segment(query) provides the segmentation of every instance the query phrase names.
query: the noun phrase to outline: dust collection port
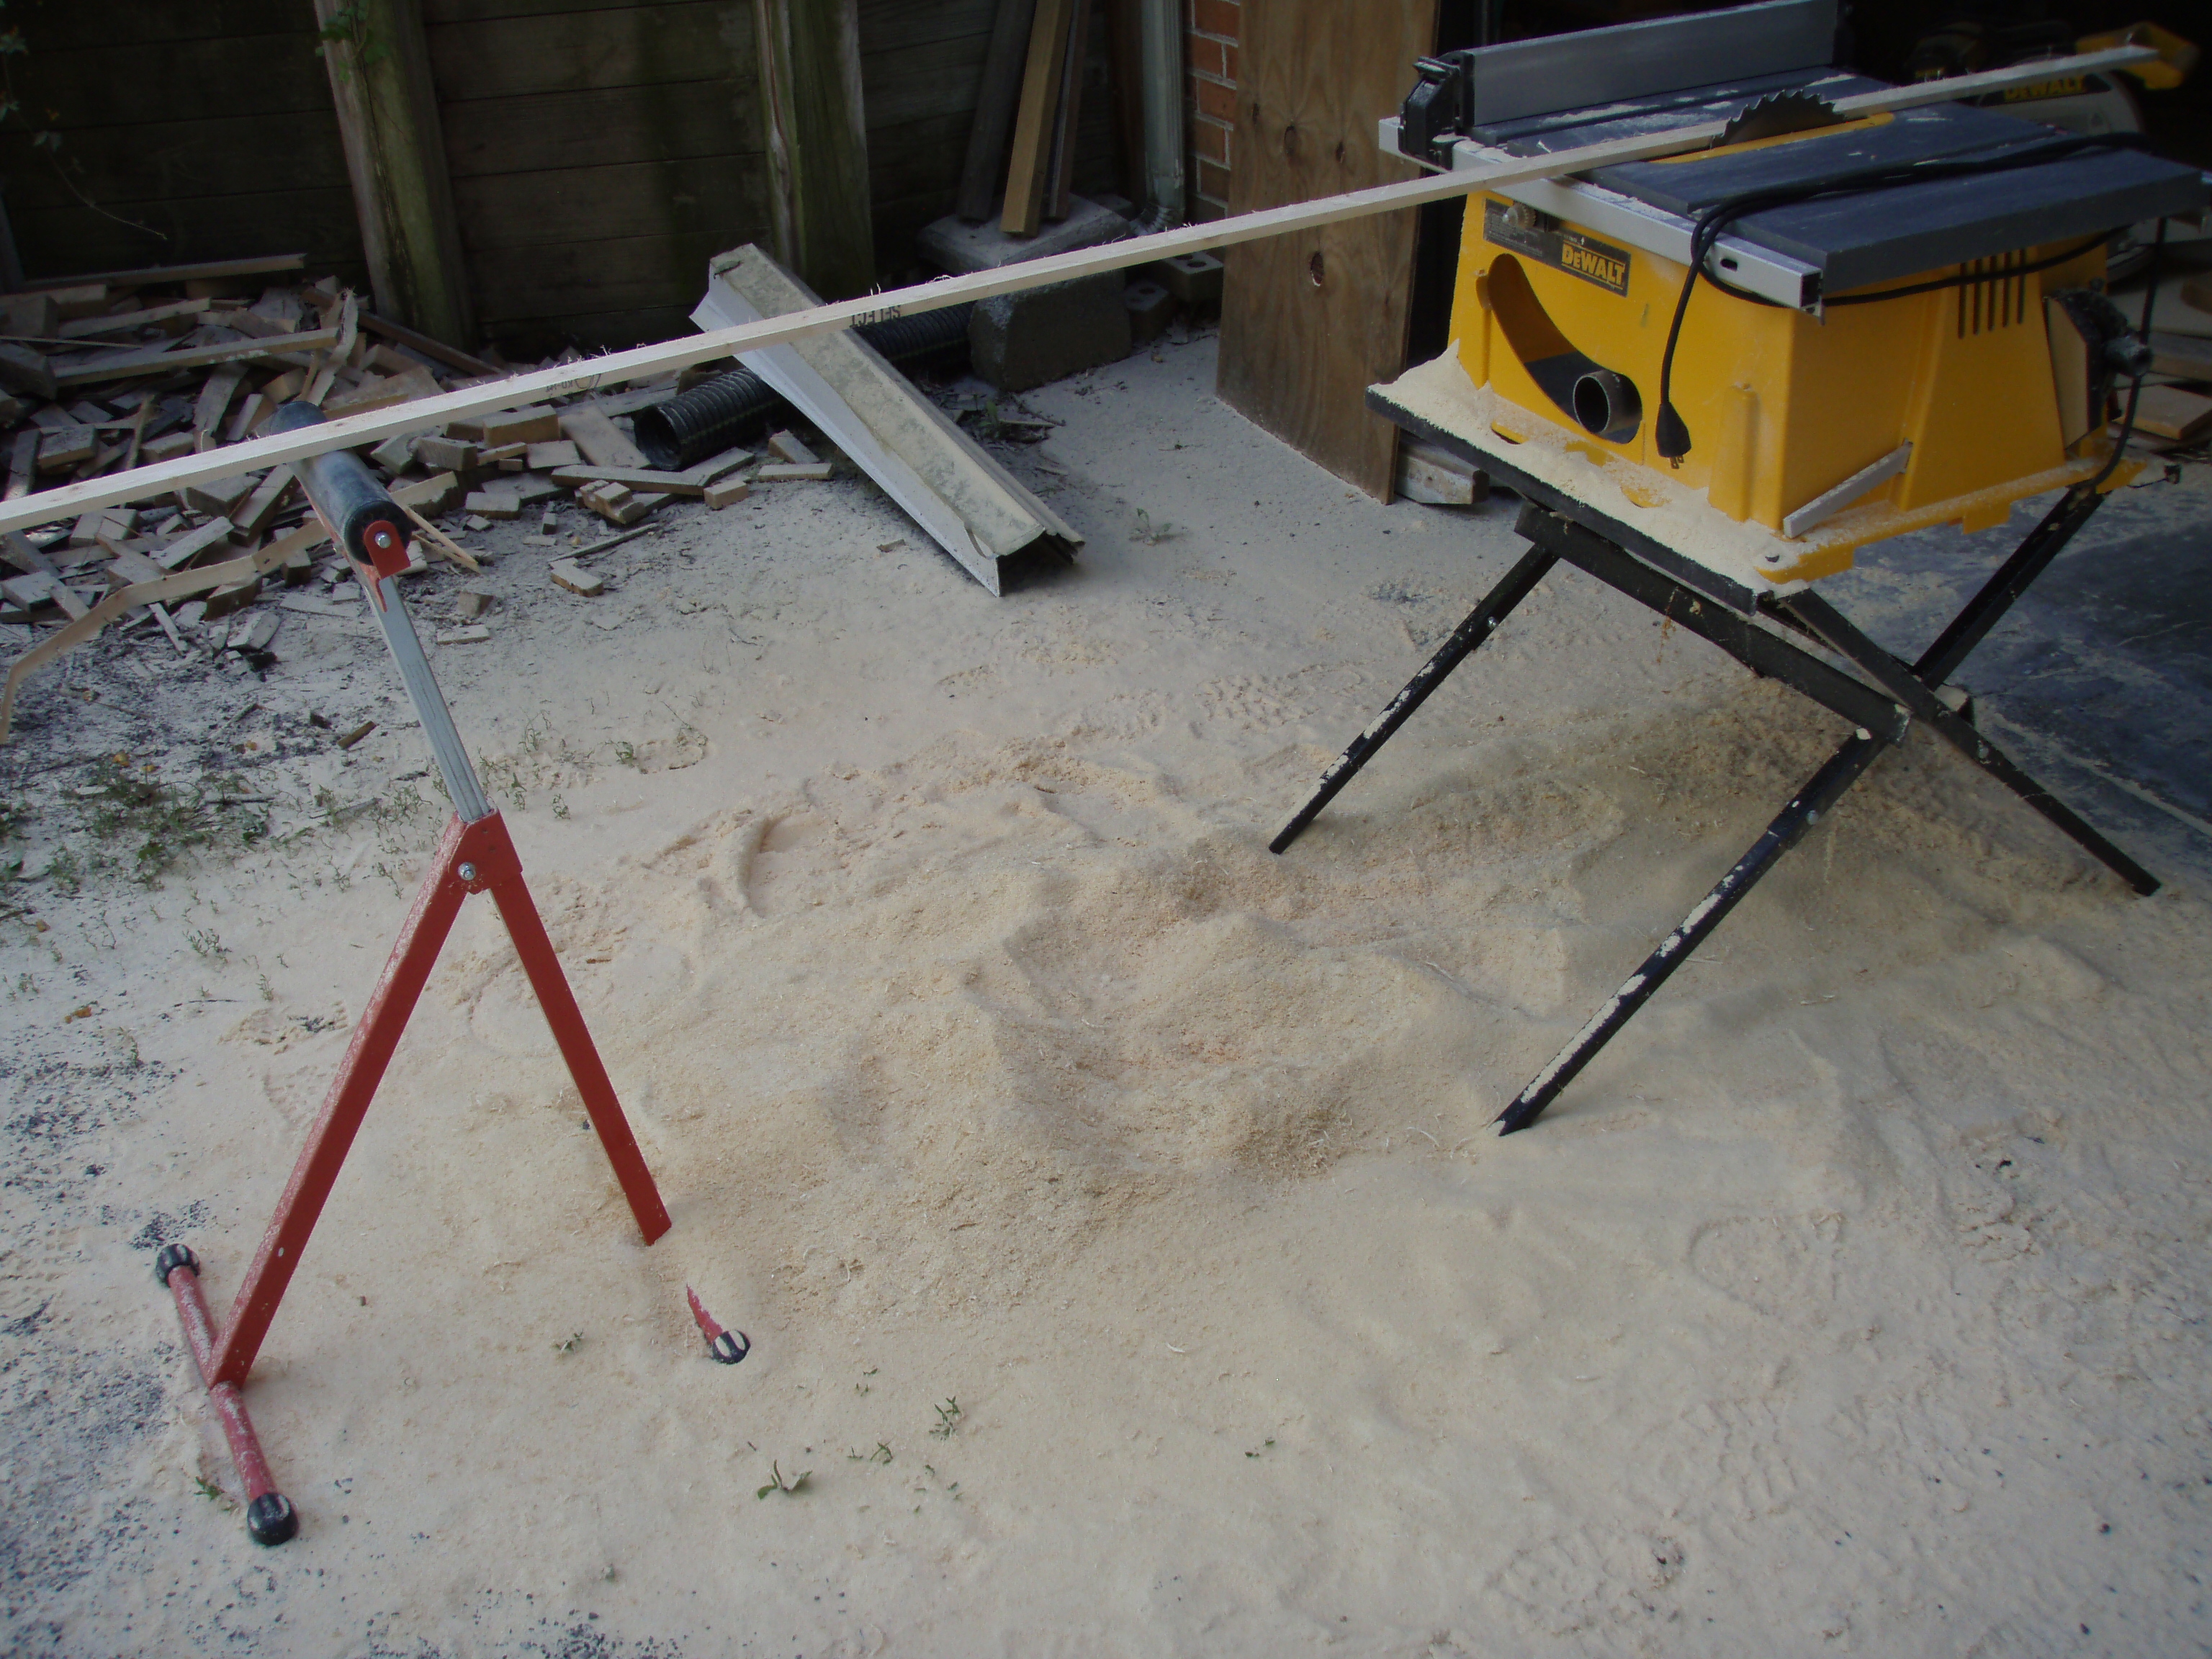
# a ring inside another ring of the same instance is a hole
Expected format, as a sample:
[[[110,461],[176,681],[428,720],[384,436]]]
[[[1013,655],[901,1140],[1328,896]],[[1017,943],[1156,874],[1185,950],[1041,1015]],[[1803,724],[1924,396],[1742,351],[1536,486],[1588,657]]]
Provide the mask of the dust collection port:
[[[1571,397],[1573,415],[1586,430],[1608,441],[1625,442],[1635,434],[1641,420],[1642,404],[1639,392],[1632,381],[1611,369],[1594,368],[1579,376],[1573,384]]]

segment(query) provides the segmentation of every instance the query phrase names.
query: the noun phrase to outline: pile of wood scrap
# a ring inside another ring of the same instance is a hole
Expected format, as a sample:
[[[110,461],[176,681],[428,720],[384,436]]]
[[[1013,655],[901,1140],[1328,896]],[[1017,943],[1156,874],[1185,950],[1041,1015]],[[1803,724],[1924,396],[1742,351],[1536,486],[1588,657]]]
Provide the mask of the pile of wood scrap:
[[[2133,445],[2161,455],[2192,452],[2201,454],[2212,437],[2212,338],[2179,333],[2154,333],[2152,373],[2136,403]],[[2212,314],[2212,275],[2194,279],[2203,287],[2204,313]]]
[[[6,499],[246,441],[260,433],[280,404],[315,403],[333,418],[380,409],[498,376],[495,367],[376,317],[333,277],[302,283],[301,255],[66,278],[0,296],[0,419],[8,459]],[[112,590],[251,555],[295,530],[309,510],[289,467],[204,480],[155,503],[96,510],[0,541],[2,621],[61,625],[82,617]],[[209,594],[204,614],[219,616],[252,597],[246,588]],[[170,629],[168,614],[155,605],[154,618]]]

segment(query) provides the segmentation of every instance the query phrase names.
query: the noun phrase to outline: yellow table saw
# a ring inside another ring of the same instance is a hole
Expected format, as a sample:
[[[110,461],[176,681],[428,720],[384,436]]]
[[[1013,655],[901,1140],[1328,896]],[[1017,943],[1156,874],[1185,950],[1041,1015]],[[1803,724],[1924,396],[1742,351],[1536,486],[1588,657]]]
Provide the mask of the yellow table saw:
[[[1831,66],[1836,0],[1771,2],[1425,58],[1401,114],[1381,124],[1385,145],[1440,171],[1725,122],[1712,148],[1520,184],[1468,198],[1447,352],[1369,393],[1370,405],[1410,432],[1460,454],[1526,501],[1517,528],[1532,547],[1392,703],[1357,738],[1272,846],[1279,854],[1420,703],[1563,559],[1845,718],[1854,732],[1714,889],[1499,1117],[1505,1133],[1527,1127],[1776,861],[1917,718],[2144,895],[2158,882],[1989,744],[1945,682],[2118,483],[2127,423],[2148,359],[2148,318],[2126,319],[2103,292],[2107,240],[2130,225],[2203,211],[2205,177],[2140,149],[2134,134],[2086,137],[1960,103],[1846,119],[1832,102],[1882,84]],[[2005,524],[2016,501],[2057,489],[2058,501],[1915,662],[1891,656],[1812,590],[1875,543],[1941,523],[1977,532]]]

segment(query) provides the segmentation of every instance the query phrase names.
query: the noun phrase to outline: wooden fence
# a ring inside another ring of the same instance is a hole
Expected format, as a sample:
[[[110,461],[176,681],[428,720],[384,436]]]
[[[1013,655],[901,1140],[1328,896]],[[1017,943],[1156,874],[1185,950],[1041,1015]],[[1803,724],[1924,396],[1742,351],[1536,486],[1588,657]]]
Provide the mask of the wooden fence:
[[[536,355],[564,342],[600,349],[684,333],[713,252],[771,238],[755,0],[416,0],[461,240],[461,264],[480,334],[513,355]],[[9,64],[22,112],[0,132],[0,187],[24,270],[34,276],[293,251],[362,288],[368,274],[312,0],[12,0],[0,22],[21,30],[28,49]],[[859,0],[860,42],[876,264],[887,278],[909,274],[915,232],[951,208],[997,0]],[[1103,6],[1095,22],[1075,179],[1079,191],[1118,191],[1124,175],[1106,82],[1108,28]],[[34,145],[35,131],[59,135],[57,150]]]

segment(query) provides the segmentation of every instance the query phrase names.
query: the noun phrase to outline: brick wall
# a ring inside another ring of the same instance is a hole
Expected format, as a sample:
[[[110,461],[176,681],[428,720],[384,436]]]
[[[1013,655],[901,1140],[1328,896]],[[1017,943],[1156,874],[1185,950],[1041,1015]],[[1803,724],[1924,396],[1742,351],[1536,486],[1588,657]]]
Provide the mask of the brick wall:
[[[1188,28],[1186,45],[1188,153],[1186,157],[1187,210],[1192,221],[1209,221],[1227,215],[1233,130],[1235,126],[1240,10],[1237,0],[1188,0]]]

